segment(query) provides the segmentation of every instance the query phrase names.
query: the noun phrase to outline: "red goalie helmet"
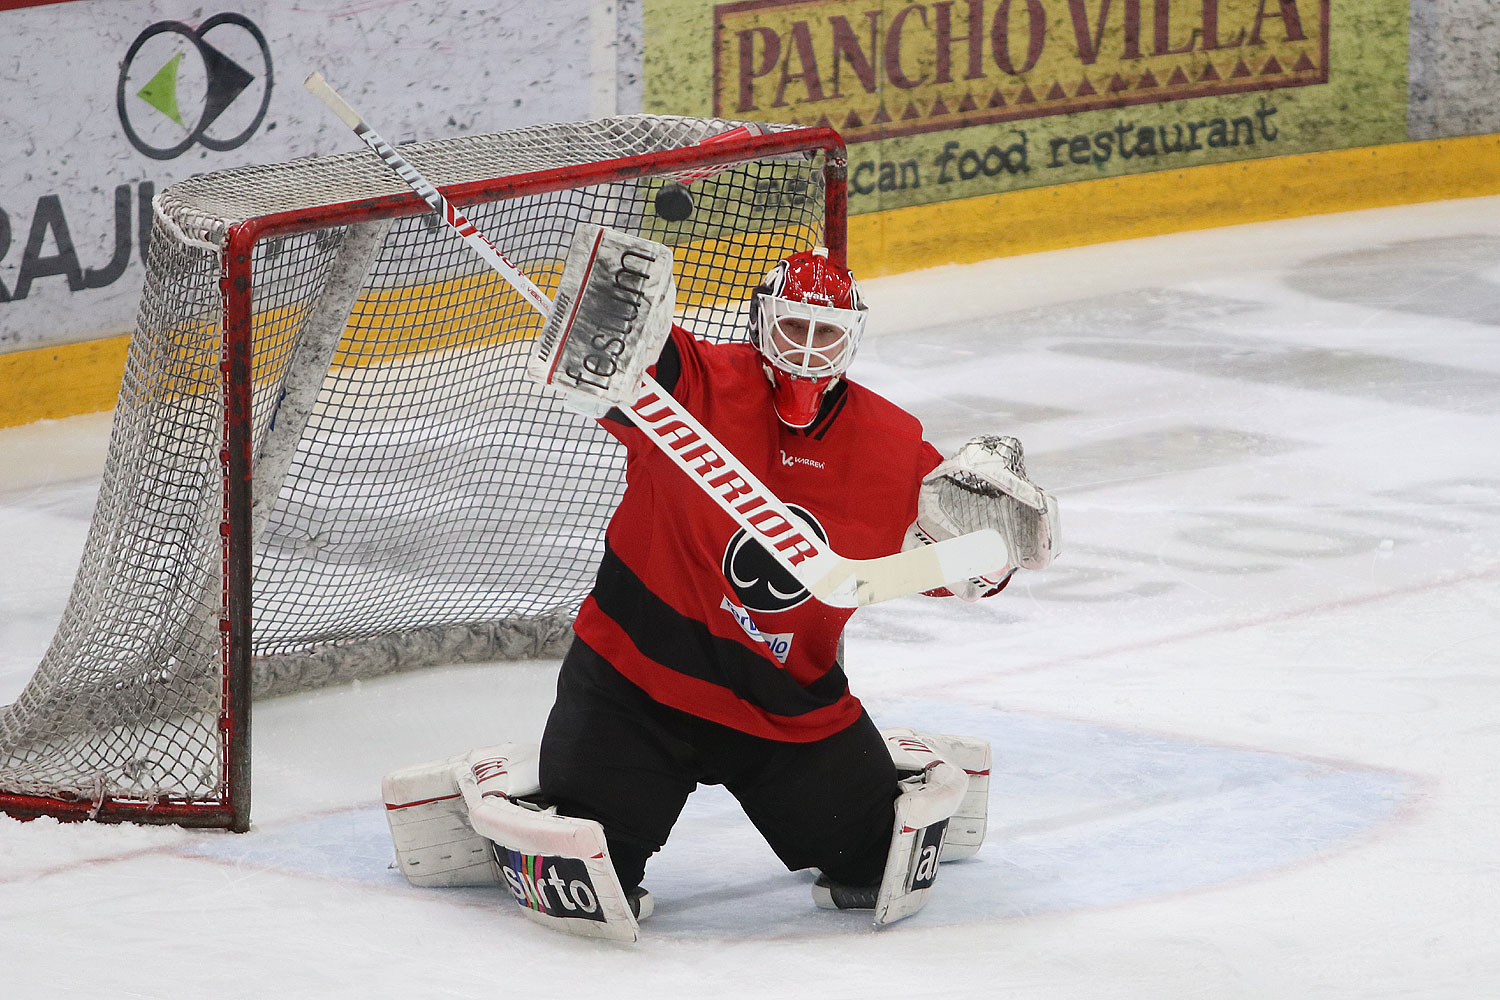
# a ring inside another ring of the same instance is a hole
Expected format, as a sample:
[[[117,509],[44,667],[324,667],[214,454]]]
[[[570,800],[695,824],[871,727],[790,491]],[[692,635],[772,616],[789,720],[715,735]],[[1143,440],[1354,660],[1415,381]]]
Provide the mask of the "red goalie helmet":
[[[768,272],[752,295],[749,313],[750,338],[765,359],[765,370],[771,382],[778,419],[794,429],[808,426],[815,420],[825,392],[835,384],[851,363],[864,329],[867,313],[857,282],[846,268],[830,262],[826,248],[816,248],[791,255]]]

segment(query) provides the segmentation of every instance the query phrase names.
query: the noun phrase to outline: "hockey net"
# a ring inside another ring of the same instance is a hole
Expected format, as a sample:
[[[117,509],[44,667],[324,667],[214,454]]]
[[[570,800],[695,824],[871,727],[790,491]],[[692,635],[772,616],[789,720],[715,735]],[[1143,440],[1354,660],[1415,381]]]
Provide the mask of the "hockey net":
[[[249,699],[435,663],[560,654],[602,551],[603,530],[623,487],[623,458],[607,434],[522,377],[526,351],[542,320],[371,154],[360,152],[193,177],[158,196],[145,283],[96,508],[71,597],[43,662],[13,705],[0,709],[0,811],[247,828],[249,823]],[[829,129],[771,128],[713,120],[633,116],[405,145],[401,152],[542,288],[551,291],[575,225],[585,220],[663,241],[675,250],[680,322],[716,342],[743,336],[742,300],[776,259],[821,242],[843,257],[844,162],[839,137]],[[664,185],[686,183],[694,205],[688,218],[672,222],[655,208]]]

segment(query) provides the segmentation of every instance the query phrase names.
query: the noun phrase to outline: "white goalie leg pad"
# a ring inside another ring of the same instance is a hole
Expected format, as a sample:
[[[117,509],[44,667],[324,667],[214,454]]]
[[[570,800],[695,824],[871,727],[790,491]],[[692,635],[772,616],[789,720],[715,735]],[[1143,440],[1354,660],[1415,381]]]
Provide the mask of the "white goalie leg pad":
[[[916,738],[929,746],[945,759],[963,770],[967,777],[967,788],[959,805],[949,821],[939,861],[946,862],[965,859],[978,853],[986,835],[992,753],[989,742],[983,738],[918,732],[907,728],[888,728],[880,731],[889,740],[900,737]]]
[[[560,391],[568,408],[595,418],[603,415],[613,406],[626,406],[637,398],[641,377],[658,356],[670,332],[676,297],[672,252],[664,244],[586,223],[578,225],[568,252],[552,309],[534,345],[525,371],[529,378]]]
[[[555,929],[583,936],[625,941],[639,940],[638,922],[620,884],[609,855],[602,826],[595,821],[558,815],[554,807],[542,808],[513,798],[536,790],[536,758],[533,746],[530,757],[513,755],[514,744],[472,752],[458,768],[457,783],[468,808],[468,817],[474,831],[491,842],[499,879],[528,917]]]
[[[396,855],[397,866],[411,884],[424,887],[470,886],[499,883],[501,875],[489,840],[476,833],[468,821],[468,808],[457,783],[457,769],[467,761],[468,753],[397,770],[382,778],[382,794]]]
[[[968,789],[968,778],[963,769],[947,761],[927,742],[909,731],[887,736],[887,745],[899,773],[911,775],[901,779],[891,843],[873,917],[876,928],[904,918],[920,911],[935,880],[949,820],[960,805]]]

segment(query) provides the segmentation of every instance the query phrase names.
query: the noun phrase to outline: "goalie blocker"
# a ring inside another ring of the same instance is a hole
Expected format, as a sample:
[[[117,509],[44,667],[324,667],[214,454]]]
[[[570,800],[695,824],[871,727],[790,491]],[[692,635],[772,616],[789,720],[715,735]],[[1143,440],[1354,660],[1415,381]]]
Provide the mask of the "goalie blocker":
[[[585,222],[576,229],[550,313],[534,345],[526,370],[529,377],[560,392],[567,408],[591,417],[602,417],[611,407],[628,405],[638,398],[642,376],[658,357],[671,329],[676,293],[671,249],[662,244]]]

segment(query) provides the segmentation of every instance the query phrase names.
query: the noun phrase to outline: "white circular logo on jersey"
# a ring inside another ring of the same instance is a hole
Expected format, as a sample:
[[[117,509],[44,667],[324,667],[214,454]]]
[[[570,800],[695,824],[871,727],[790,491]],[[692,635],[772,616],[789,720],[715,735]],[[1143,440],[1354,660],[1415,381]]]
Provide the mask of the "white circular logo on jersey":
[[[810,598],[810,592],[773,558],[759,542],[749,536],[743,528],[729,540],[722,562],[722,571],[744,608],[750,611],[767,613],[785,611],[797,606]],[[796,505],[788,504],[790,511],[822,541],[827,542],[827,533],[811,513]]]

